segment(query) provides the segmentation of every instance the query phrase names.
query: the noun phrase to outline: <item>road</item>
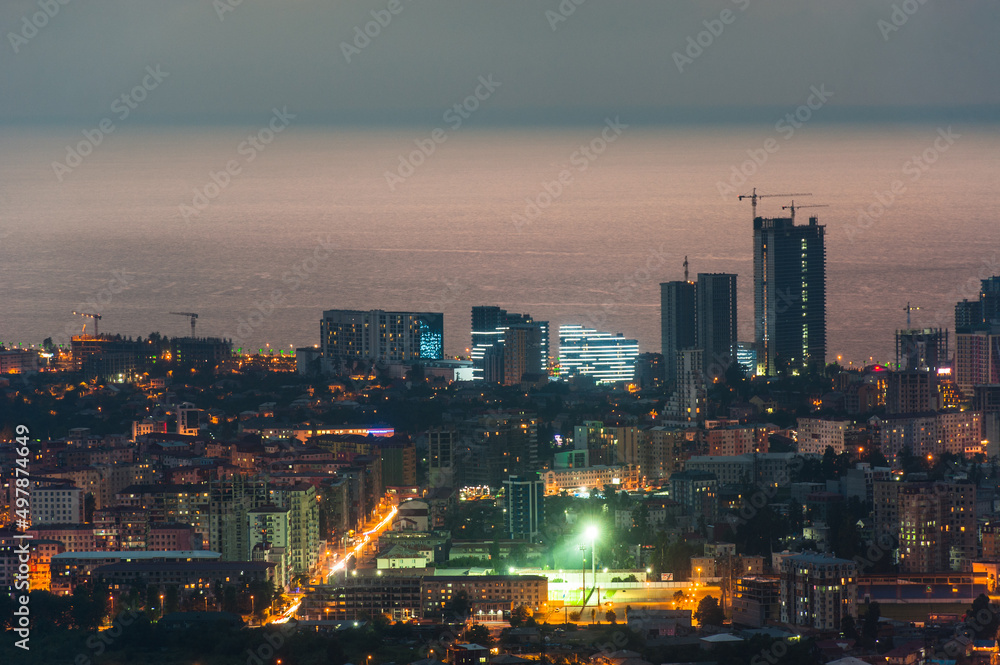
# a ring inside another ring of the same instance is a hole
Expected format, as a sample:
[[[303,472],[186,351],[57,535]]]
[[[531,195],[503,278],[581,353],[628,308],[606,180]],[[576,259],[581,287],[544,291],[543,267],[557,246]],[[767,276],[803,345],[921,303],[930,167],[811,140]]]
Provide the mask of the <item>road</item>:
[[[352,549],[347,550],[346,555],[332,564],[324,575],[323,583],[328,583],[331,576],[345,569],[347,563],[351,558],[355,558],[358,564],[362,564],[365,560],[364,550],[373,540],[377,540],[379,536],[391,526],[393,517],[397,514],[397,508],[393,505],[386,514],[378,517],[373,526],[365,525],[365,530],[359,535],[356,543]],[[269,622],[278,624],[286,622],[293,618],[300,607],[305,594],[288,594],[292,599],[292,605],[282,613],[271,618]],[[321,580],[317,577],[311,580],[313,584],[319,584]]]
[[[385,516],[380,518],[378,522],[370,528],[366,524],[366,530],[359,535],[357,544],[352,549],[348,550],[346,555],[331,566],[327,576],[328,577],[344,569],[350,558],[354,557],[359,565],[365,561],[364,548],[372,541],[378,539],[380,535],[390,527],[393,519],[397,512],[397,508],[393,505]]]

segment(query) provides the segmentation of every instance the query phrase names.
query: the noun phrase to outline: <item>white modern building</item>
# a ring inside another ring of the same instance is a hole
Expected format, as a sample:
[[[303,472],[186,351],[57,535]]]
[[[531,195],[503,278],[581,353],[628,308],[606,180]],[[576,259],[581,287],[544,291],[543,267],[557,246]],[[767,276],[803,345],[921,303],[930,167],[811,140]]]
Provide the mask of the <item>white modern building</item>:
[[[603,332],[577,325],[561,325],[560,330],[559,360],[561,377],[566,378],[576,375],[592,376],[599,383],[610,383],[630,381],[634,379],[637,358],[639,353],[637,339],[625,339],[622,335]]]

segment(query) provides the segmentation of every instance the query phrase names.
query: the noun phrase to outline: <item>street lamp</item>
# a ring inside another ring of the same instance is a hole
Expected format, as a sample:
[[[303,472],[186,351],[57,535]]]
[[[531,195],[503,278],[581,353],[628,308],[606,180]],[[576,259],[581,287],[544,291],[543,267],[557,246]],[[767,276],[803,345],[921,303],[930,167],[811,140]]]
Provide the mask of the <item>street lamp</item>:
[[[251,595],[251,615],[250,620],[252,623],[253,619],[253,616],[255,612],[255,608],[254,595]]]
[[[592,525],[588,526],[585,532],[585,535],[590,541],[592,549],[592,575],[596,586],[596,539],[598,535],[598,530],[596,525]]]

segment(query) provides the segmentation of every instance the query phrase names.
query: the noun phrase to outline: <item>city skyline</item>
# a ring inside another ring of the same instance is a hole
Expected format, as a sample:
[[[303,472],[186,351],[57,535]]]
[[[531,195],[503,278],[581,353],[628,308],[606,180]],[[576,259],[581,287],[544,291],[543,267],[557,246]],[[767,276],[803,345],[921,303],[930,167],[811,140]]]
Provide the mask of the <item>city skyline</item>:
[[[747,665],[1000,665],[1000,85],[1000,3],[845,0],[598,1],[324,0],[7,0],[0,9],[0,302],[0,663],[15,665],[231,665],[653,665],[660,663]]]

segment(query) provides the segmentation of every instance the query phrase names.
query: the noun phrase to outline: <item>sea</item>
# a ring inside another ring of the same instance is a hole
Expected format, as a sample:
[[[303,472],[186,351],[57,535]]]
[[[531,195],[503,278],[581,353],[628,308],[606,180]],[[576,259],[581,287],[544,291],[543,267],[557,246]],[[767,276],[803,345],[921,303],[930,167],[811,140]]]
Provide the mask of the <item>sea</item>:
[[[977,295],[979,280],[1000,271],[1000,124],[846,123],[822,125],[727,124],[639,125],[615,117],[567,127],[370,127],[301,124],[261,117],[260,122],[217,126],[121,126],[106,134],[97,126],[5,126],[0,129],[0,342],[8,346],[38,344],[48,337],[60,344],[95,323],[72,312],[100,313],[100,333],[190,335],[190,318],[172,312],[197,312],[197,335],[232,337],[240,348],[285,350],[318,344],[322,310],[346,308],[444,312],[446,354],[460,357],[470,347],[470,308],[490,303],[549,322],[554,334],[561,324],[578,324],[638,339],[641,351],[660,351],[659,283],[683,278],[685,257],[693,280],[700,271],[737,273],[739,338],[753,341],[753,207],[741,194],[762,193],[755,212],[764,217],[787,216],[794,201],[799,224],[815,215],[826,230],[828,361],[858,364],[894,361],[894,331],[909,326],[953,328],[954,303]]]

